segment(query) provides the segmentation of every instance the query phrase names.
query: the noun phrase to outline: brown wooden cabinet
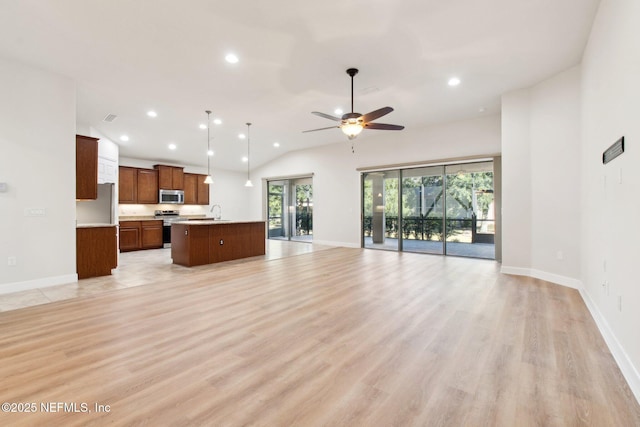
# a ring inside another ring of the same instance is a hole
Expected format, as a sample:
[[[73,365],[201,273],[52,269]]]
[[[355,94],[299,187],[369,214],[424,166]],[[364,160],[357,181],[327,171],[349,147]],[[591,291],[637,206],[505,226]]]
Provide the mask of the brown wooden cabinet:
[[[163,220],[146,220],[144,221],[120,221],[120,242],[119,246],[121,252],[132,251],[144,249],[155,249],[163,247]]]
[[[119,203],[126,204],[158,204],[158,171],[153,169],[147,169],[119,166]]]
[[[199,223],[195,220],[194,224],[173,224],[171,231],[171,254],[174,263],[186,266],[193,266],[226,261],[265,254],[265,222],[261,221],[249,222],[231,223],[204,221]]]
[[[184,188],[185,204],[190,204],[209,205],[209,184],[204,184],[205,175],[188,173],[184,173]]]
[[[157,204],[159,195],[158,177],[158,173],[156,170],[144,169],[137,169],[137,203],[142,204]]]
[[[97,199],[98,171],[98,138],[94,138],[80,135],[76,135],[76,199],[81,200],[93,200]]]
[[[137,168],[119,166],[119,187],[118,185],[119,192],[118,199],[119,197],[119,203],[129,203],[136,204],[138,199],[137,192],[138,183],[137,178]]]
[[[117,259],[116,226],[102,226],[100,227],[80,227],[76,229],[76,240],[77,270],[78,278],[81,279],[99,276],[110,275],[112,269],[117,267]]]
[[[135,250],[139,250],[141,246],[141,221],[120,221],[119,234],[119,247],[121,252],[131,251]]]
[[[184,175],[183,168],[179,167],[163,165],[155,165],[154,167],[158,172],[158,181],[159,189],[168,190],[184,190]]]
[[[141,221],[141,249],[154,249],[163,247],[163,220],[152,220],[150,221]]]
[[[206,175],[198,175],[197,183],[198,193],[197,200],[197,204],[204,205],[209,205],[209,184],[204,183],[204,179],[206,178]]]

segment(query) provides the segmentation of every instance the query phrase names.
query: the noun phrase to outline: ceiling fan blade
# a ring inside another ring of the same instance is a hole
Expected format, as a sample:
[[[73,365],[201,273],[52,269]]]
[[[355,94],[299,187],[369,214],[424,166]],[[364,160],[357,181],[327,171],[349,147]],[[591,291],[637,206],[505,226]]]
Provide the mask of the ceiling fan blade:
[[[304,133],[313,132],[323,130],[330,129],[339,128],[339,126],[332,126],[328,127],[309,130],[301,131]]]
[[[404,129],[404,126],[398,125],[389,124],[377,123],[366,123],[365,126],[366,129],[385,130],[400,130]]]
[[[340,121],[343,119],[336,117],[323,113],[314,111],[312,114],[335,121]]]
[[[391,107],[384,107],[377,110],[368,113],[362,116],[362,120],[366,123],[370,122],[387,114],[395,110]]]

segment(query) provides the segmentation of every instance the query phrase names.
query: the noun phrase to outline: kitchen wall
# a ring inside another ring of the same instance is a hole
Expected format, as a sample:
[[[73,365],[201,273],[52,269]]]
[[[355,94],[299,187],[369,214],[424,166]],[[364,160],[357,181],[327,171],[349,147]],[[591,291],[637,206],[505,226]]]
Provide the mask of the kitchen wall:
[[[174,205],[170,204],[144,205],[123,204],[119,206],[119,216],[153,216],[155,210],[178,209],[182,215],[211,215],[210,209],[214,204],[222,207],[222,219],[241,220],[260,219],[260,217],[251,217],[249,210],[248,193],[245,189],[244,185],[246,178],[245,173],[216,170],[211,172],[215,183],[210,185],[210,202],[209,206],[193,205]],[[159,162],[149,160],[121,157],[119,161],[120,166],[127,166],[152,169]],[[186,165],[184,171],[190,173],[207,174],[206,167]],[[177,164],[173,166],[185,166]]]
[[[71,282],[77,280],[75,260],[75,85],[71,79],[13,61],[0,58],[0,166],[0,182],[7,183],[7,191],[0,193],[0,293]]]
[[[88,200],[76,201],[76,214],[77,224],[111,224],[115,223],[115,219],[113,217],[113,201],[115,184],[98,184],[97,199],[95,200]]]
[[[483,155],[490,157],[500,152],[500,116],[494,115],[419,129],[408,128],[400,132],[366,131],[354,141],[355,154],[351,150],[351,143],[346,140],[340,143],[291,152],[253,171],[254,186],[251,190],[251,215],[256,218],[265,218],[265,180],[269,178],[313,174],[314,222],[314,242],[355,247],[360,247],[360,175],[359,168],[393,164],[421,162],[427,163],[435,160]]]

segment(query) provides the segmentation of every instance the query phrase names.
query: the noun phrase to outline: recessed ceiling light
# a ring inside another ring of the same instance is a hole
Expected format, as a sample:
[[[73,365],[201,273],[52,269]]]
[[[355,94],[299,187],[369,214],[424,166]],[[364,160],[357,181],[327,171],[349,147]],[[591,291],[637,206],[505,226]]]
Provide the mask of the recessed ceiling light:
[[[172,144],[169,144],[168,148],[171,150],[175,150],[177,148],[176,144],[170,143]]]
[[[242,157],[242,162],[247,162],[248,160],[249,159],[245,156]]]
[[[212,156],[214,155],[214,151],[212,150],[208,150],[207,153],[208,156]]]
[[[152,111],[148,111],[147,114],[148,116],[153,118],[157,117],[157,113],[156,112],[151,110]]]
[[[200,124],[199,127],[201,129],[207,129],[207,125],[205,124]]]
[[[214,124],[218,125],[222,124],[222,120],[218,118],[214,119],[213,122]]]
[[[343,113],[343,110],[339,108],[336,108],[334,111],[334,112],[336,115],[340,115],[340,117]]]
[[[126,135],[122,135],[121,137],[120,135],[120,140],[123,141],[129,141],[129,137]]]
[[[280,147],[280,144],[278,142],[274,142],[273,146],[276,148]]]
[[[239,62],[239,58],[234,54],[232,53],[230,53],[225,56],[225,60],[229,63],[234,64]]]
[[[480,107],[478,111],[480,113],[484,113],[486,111],[485,107]]]
[[[246,137],[246,135],[242,133],[241,132],[238,136],[238,138],[243,139],[247,138]]]
[[[460,79],[456,77],[453,77],[448,80],[448,85],[453,87],[458,86],[461,82],[461,80]]]

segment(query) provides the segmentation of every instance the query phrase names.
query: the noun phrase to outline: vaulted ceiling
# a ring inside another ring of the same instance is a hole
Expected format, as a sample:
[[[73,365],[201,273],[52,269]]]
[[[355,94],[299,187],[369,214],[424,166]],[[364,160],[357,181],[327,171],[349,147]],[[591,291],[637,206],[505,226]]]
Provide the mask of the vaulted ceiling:
[[[437,123],[499,113],[501,93],[531,85],[580,63],[599,0],[408,0],[392,1],[375,0],[273,1],[151,0],[0,0],[0,55],[68,76],[77,81],[77,122],[90,126],[120,145],[120,155],[179,164],[206,165],[207,131],[198,127],[206,122],[206,109],[223,123],[211,126],[212,167],[245,171],[246,140],[237,138],[251,121],[251,164],[255,167],[289,151],[343,141],[347,138],[337,129],[302,134],[303,130],[331,126],[333,122],[311,115],[311,110],[334,114],[335,108],[350,111],[350,80],[345,70],[351,66],[361,70],[355,79],[355,110],[362,113],[390,105],[396,110],[378,121],[418,128]],[[388,131],[364,130],[357,141],[363,145],[371,134]],[[240,59],[233,65],[224,60],[232,52]],[[462,82],[453,88],[446,82],[455,75]],[[102,121],[110,113],[118,116],[112,123]],[[156,111],[157,117],[148,117],[147,111]]]

